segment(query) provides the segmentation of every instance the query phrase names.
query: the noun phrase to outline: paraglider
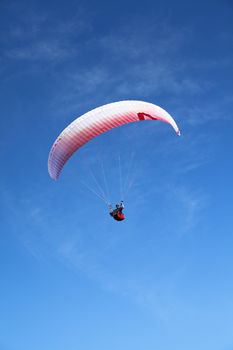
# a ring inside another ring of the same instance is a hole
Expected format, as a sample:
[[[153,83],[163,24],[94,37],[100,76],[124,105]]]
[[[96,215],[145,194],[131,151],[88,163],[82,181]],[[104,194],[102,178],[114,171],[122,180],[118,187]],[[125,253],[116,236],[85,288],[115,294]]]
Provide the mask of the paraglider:
[[[48,172],[52,179],[57,180],[59,177],[64,166],[68,160],[78,149],[97,136],[112,129],[132,122],[149,121],[162,121],[171,125],[175,131],[177,135],[181,135],[179,129],[176,123],[169,113],[160,107],[149,102],[129,100],[131,101],[121,101],[101,106],[86,113],[76,119],[62,131],[54,143],[50,151],[48,161]],[[124,215],[122,211],[124,207],[123,201],[113,210],[111,206],[110,214],[114,219],[120,221],[124,220]]]
[[[123,211],[124,207],[124,203],[122,200],[119,205],[117,202],[115,210],[114,208],[113,210],[111,203],[110,205],[109,203],[109,212],[110,216],[111,216],[117,221],[123,221],[125,218]]]

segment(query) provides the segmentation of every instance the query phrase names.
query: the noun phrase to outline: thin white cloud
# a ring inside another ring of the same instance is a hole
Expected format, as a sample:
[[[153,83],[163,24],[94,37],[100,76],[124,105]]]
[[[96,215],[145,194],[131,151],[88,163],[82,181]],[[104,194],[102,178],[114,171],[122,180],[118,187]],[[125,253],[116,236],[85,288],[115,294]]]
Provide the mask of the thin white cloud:
[[[55,97],[54,106],[60,101],[59,108],[59,113],[66,110],[70,112],[81,109],[91,103],[95,104],[125,99],[132,98],[145,99],[158,98],[167,94],[167,99],[178,98],[180,106],[184,96],[193,96],[203,94],[209,87],[208,82],[201,81],[197,78],[190,75],[188,64],[181,60],[182,55],[182,51],[189,37],[189,31],[177,32],[171,28],[161,29],[149,22],[145,26],[140,26],[141,30],[136,32],[133,24],[127,26],[113,33],[99,38],[97,37],[86,42],[84,49],[84,54],[96,55],[95,65],[91,64],[88,68],[78,65],[70,71],[66,71],[61,77],[62,81],[60,95]]]
[[[158,288],[142,285],[139,277],[135,280],[128,276],[126,278],[115,274],[110,271],[97,260],[96,256],[90,255],[86,250],[86,253],[79,251],[78,244],[75,244],[74,241],[64,241],[58,249],[58,259],[60,260],[72,269],[80,272],[88,277],[98,283],[99,287],[107,291],[132,301],[145,309],[161,321],[165,321],[168,320],[174,310],[166,295],[168,291],[165,286],[163,291]]]
[[[177,203],[174,207],[173,204],[170,209],[173,213],[175,218],[178,220],[174,222],[176,228],[175,230],[181,238],[184,234],[193,233],[195,228],[200,224],[203,219],[205,211],[207,210],[209,200],[207,194],[201,192],[196,190],[191,190],[187,187],[184,186],[176,187],[173,186],[168,193],[168,194],[171,199],[171,203]]]
[[[79,50],[78,38],[91,30],[90,22],[85,18],[84,20],[82,12],[76,14],[68,20],[62,21],[53,18],[52,14],[37,14],[29,12],[26,21],[23,17],[10,27],[2,30],[2,41],[8,44],[3,52],[4,57],[14,60],[41,61],[61,61],[76,56]]]
[[[64,46],[58,41],[54,40],[44,40],[44,41],[33,43],[29,43],[27,47],[24,47],[12,49],[7,52],[7,57],[20,60],[40,60],[49,61],[62,60],[75,54],[75,50]]]

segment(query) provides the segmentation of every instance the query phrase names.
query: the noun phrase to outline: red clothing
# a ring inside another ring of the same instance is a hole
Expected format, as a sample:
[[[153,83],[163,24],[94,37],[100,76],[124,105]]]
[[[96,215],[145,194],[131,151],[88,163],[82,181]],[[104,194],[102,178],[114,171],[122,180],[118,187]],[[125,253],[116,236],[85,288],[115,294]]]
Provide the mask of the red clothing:
[[[123,213],[119,211],[114,215],[113,214],[114,219],[118,221],[121,221],[125,219],[125,217]]]

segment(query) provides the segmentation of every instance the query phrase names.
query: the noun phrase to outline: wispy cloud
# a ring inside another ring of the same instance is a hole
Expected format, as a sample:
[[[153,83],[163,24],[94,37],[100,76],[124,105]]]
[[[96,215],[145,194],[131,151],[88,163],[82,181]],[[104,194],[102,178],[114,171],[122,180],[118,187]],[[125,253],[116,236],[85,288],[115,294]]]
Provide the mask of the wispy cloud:
[[[182,61],[182,53],[189,38],[190,34],[188,30],[183,30],[178,32],[169,27],[158,27],[149,21],[145,26],[141,23],[140,30],[135,30],[135,25],[131,23],[116,31],[107,35],[87,40],[83,48],[87,55],[96,57],[94,64],[90,64],[86,67],[80,66],[72,67],[72,70],[64,72],[61,77],[62,81],[62,88],[59,96],[55,97],[54,106],[60,101],[59,110],[64,110],[69,108],[76,111],[85,107],[84,105],[90,105],[90,95],[93,106],[101,103],[131,98],[146,99],[152,100],[162,98],[165,94],[168,100],[176,99],[181,107],[184,96],[199,96],[205,93],[210,87],[208,82],[204,82],[197,77],[190,75],[190,68],[187,62]]]
[[[76,52],[73,48],[73,50],[67,47],[58,41],[56,40],[45,40],[43,41],[34,43],[30,43],[27,47],[16,48],[12,49],[7,52],[7,57],[20,60],[33,60],[37,61],[39,60],[50,61],[61,60],[71,56]]]
[[[156,318],[163,322],[168,320],[174,311],[174,307],[169,299],[166,285],[164,285],[162,291],[161,288],[153,286],[147,286],[140,281],[140,276],[135,279],[129,276],[125,277],[115,274],[103,265],[92,255],[79,251],[78,244],[75,244],[74,241],[64,241],[58,249],[58,259],[60,260],[72,269],[80,272],[97,283],[99,287],[109,292],[132,301],[140,307],[144,308]],[[174,276],[170,278],[174,279]]]
[[[207,195],[203,193],[199,193],[195,191],[190,191],[190,189],[183,187],[174,189],[173,187],[172,193],[175,199],[177,204],[176,209],[179,219],[183,221],[180,224],[179,233],[181,236],[188,233],[192,232],[192,230],[196,228],[203,218],[203,214],[207,208],[208,203],[208,199]]]
[[[90,24],[86,18],[84,20],[82,13],[76,13],[71,19],[62,21],[58,18],[54,18],[52,14],[44,13],[40,13],[39,15],[32,11],[30,14],[28,13],[27,19],[22,18],[15,21],[9,29],[6,23],[2,30],[3,57],[13,60],[39,61],[58,62],[73,57],[79,53],[80,46],[78,43],[78,38],[91,30]]]

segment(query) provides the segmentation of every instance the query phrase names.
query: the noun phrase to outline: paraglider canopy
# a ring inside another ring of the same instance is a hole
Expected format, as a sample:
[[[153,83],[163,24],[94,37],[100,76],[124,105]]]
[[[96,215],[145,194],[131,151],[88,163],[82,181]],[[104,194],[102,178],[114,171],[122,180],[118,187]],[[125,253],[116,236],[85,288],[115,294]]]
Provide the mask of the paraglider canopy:
[[[179,136],[180,132],[176,123],[169,113],[160,107],[148,102],[139,101],[135,101],[122,101],[108,104],[94,109],[88,112],[76,119],[69,125],[62,132],[56,140],[53,145],[50,152],[48,162],[48,170],[52,179],[57,180],[65,164],[72,154],[86,143],[95,137],[107,131],[125,124],[132,122],[144,121],[148,120],[152,121],[159,120],[170,124]]]

